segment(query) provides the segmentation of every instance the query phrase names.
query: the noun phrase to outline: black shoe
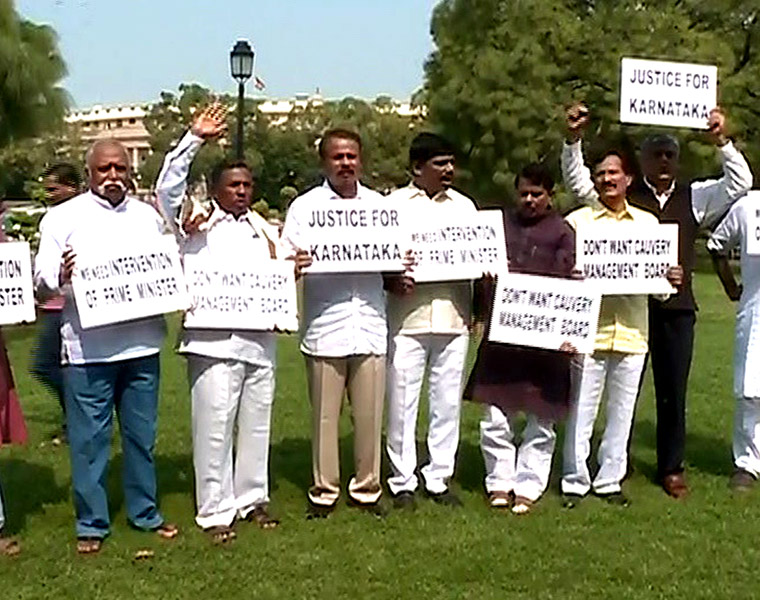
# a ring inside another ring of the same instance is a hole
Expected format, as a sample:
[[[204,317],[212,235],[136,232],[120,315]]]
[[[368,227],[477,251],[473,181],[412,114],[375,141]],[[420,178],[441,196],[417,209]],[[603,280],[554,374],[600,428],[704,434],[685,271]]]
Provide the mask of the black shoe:
[[[436,503],[440,505],[456,508],[462,507],[463,505],[462,501],[450,489],[446,489],[444,492],[438,493],[433,493],[426,491],[426,496]]]
[[[402,510],[416,510],[416,501],[415,497],[414,492],[408,491],[402,491],[397,494],[393,496],[393,504],[394,508]]]
[[[311,520],[326,519],[335,511],[335,504],[331,505],[320,505],[309,502],[306,513],[306,519]]]
[[[561,502],[562,508],[570,510],[575,508],[582,502],[583,496],[575,494],[562,494],[561,498]]]
[[[733,492],[740,493],[745,493],[750,491],[754,485],[756,480],[755,476],[748,471],[741,469],[736,469],[732,475],[729,482],[729,486]]]
[[[359,510],[379,519],[385,518],[388,514],[388,509],[384,503],[380,500],[372,503],[361,503],[349,497],[347,501],[348,506]]]
[[[617,492],[609,494],[598,494],[598,497],[607,503],[614,506],[622,507],[626,507],[630,506],[630,500],[621,492]]]

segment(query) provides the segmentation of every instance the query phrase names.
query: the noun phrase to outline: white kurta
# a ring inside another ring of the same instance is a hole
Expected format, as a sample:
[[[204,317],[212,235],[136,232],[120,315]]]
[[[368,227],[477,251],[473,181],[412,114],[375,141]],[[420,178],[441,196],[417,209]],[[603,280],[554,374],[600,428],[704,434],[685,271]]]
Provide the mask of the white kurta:
[[[737,398],[760,398],[760,257],[747,254],[747,244],[749,212],[760,208],[752,198],[747,195],[736,203],[710,237],[707,243],[708,249],[713,253],[724,254],[739,246],[741,253],[741,273],[743,285],[743,291],[737,307],[736,330],[734,357],[734,392]]]

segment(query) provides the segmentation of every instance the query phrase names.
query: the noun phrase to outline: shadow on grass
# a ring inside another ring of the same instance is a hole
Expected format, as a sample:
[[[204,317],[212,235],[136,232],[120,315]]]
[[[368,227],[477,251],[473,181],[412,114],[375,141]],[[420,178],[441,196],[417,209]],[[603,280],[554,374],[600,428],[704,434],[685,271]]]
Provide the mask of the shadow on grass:
[[[14,458],[0,460],[0,485],[2,485],[4,505],[8,532],[12,534],[17,533],[26,527],[28,516],[44,512],[45,505],[61,503],[69,498],[69,491],[67,486],[57,486],[53,469],[48,466],[44,466],[25,460]]]
[[[717,476],[728,476],[733,472],[731,440],[727,437],[721,437],[692,432],[687,430],[685,456],[688,470],[693,470]],[[650,420],[644,420],[636,423],[634,434],[634,441],[633,462],[635,469],[653,481],[657,480],[657,464],[649,462],[636,460],[636,447],[645,446],[651,448],[656,448],[656,423]]]

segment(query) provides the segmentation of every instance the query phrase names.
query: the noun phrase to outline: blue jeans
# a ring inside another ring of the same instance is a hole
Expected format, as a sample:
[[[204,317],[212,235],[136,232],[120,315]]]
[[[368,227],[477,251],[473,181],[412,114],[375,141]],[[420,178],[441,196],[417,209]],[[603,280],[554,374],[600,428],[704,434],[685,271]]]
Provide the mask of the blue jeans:
[[[31,371],[35,378],[39,381],[53,393],[65,412],[65,402],[63,388],[63,376],[61,363],[61,331],[62,311],[42,310],[39,315],[38,324],[38,337],[33,351]]]
[[[132,525],[141,530],[154,530],[163,523],[163,518],[157,508],[155,467],[153,454],[155,441],[159,379],[159,355],[107,363],[98,363],[83,365],[68,365],[64,369],[67,427],[70,450],[77,536],[102,538],[108,535],[110,523],[107,496],[107,477],[114,407],[118,417],[121,430],[123,459],[123,481],[127,516]]]

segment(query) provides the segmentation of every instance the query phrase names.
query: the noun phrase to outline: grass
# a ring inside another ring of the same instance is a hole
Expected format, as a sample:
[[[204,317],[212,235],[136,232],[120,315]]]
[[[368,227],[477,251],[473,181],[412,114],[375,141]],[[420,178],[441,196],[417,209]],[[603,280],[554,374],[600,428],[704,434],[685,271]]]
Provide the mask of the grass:
[[[184,528],[181,538],[168,544],[126,526],[119,476],[121,454],[115,444],[110,485],[113,531],[99,557],[77,557],[73,550],[74,536],[67,451],[47,441],[57,425],[58,405],[27,375],[33,328],[5,328],[6,338],[31,436],[27,447],[1,449],[0,476],[5,493],[10,530],[23,542],[23,555],[13,560],[0,558],[0,599],[57,598],[321,598],[647,598],[670,597],[750,598],[756,596],[755,567],[759,562],[760,508],[757,493],[734,499],[726,488],[731,466],[733,308],[712,276],[699,274],[695,280],[701,304],[689,399],[687,459],[692,496],[683,504],[668,499],[652,481],[655,470],[655,425],[651,377],[647,381],[638,409],[632,447],[634,474],[626,485],[633,506],[625,510],[590,499],[569,513],[559,506],[555,471],[550,490],[531,516],[521,518],[488,510],[482,492],[483,467],[478,444],[478,407],[465,404],[456,483],[466,507],[457,511],[423,501],[415,514],[393,514],[382,523],[343,506],[328,521],[308,522],[304,519],[305,492],[310,480],[309,412],[303,364],[294,337],[282,338],[279,349],[278,387],[273,422],[271,467],[272,505],[283,521],[279,531],[263,532],[243,523],[232,548],[214,549],[194,525],[188,394],[183,361],[167,347],[162,357],[162,393],[157,454],[159,485],[163,513]],[[345,478],[351,465],[350,427],[344,414],[342,447]],[[136,550],[153,548],[155,558],[134,562]]]

